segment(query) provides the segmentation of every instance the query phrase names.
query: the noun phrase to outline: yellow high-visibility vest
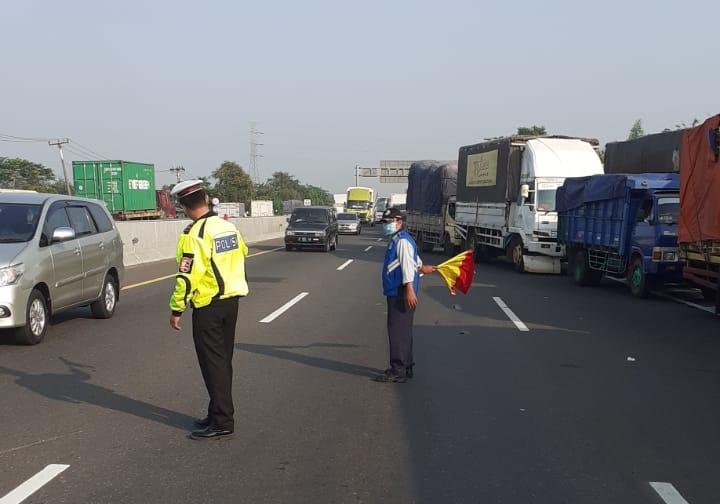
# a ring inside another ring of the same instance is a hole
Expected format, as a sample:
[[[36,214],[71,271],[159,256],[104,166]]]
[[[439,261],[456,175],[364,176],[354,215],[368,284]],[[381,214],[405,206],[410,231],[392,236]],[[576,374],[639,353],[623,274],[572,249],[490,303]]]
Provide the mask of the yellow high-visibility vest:
[[[247,295],[249,291],[245,269],[245,258],[248,254],[248,248],[236,227],[230,222],[209,213],[188,226],[179,239],[177,251],[178,270],[175,288],[170,301],[170,309],[178,316],[191,304],[195,308],[201,308],[208,305],[215,299],[224,299]]]

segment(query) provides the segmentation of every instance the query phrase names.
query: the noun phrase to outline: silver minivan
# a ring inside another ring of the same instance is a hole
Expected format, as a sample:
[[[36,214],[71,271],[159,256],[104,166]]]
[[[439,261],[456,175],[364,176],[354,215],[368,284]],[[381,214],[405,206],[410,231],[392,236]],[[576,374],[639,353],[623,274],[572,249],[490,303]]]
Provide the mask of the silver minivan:
[[[18,341],[27,344],[36,344],[42,341],[46,333],[51,315],[77,306],[90,306],[94,316],[98,318],[111,318],[115,311],[124,274],[122,240],[112,218],[102,202],[66,196],[28,192],[0,191],[0,329],[13,329]]]

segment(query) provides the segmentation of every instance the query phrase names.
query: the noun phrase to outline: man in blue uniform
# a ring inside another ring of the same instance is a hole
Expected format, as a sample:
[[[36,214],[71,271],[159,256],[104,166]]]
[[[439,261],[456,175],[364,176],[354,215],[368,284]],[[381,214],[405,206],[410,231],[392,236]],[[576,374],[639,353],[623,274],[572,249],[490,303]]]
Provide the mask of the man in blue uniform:
[[[383,233],[390,238],[384,261],[382,274],[383,292],[387,299],[387,321],[390,355],[390,366],[383,374],[376,377],[376,381],[388,383],[403,383],[413,376],[413,322],[415,309],[418,303],[417,296],[419,289],[420,273],[427,274],[437,271],[435,267],[423,264],[417,252],[417,247],[413,239],[404,229],[404,217],[398,209],[390,208],[383,213]]]

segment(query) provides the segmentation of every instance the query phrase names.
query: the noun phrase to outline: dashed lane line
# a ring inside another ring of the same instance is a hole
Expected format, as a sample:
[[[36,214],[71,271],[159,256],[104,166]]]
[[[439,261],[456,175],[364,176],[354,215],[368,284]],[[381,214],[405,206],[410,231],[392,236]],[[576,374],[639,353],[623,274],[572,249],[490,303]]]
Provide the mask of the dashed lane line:
[[[493,299],[500,308],[515,325],[519,330],[525,332],[529,331],[529,329],[522,321],[505,303],[500,297],[493,297]]]
[[[123,291],[152,284],[176,277],[176,273],[172,273],[174,274],[167,275],[138,283],[125,286],[120,290]],[[263,251],[248,255],[247,259],[259,256],[284,249],[284,247],[278,247],[269,250]]]
[[[375,241],[379,242],[383,241],[383,238],[379,238]]]
[[[370,251],[373,247],[374,246],[368,246],[365,250],[364,248],[364,252],[366,252]]]
[[[57,464],[50,464],[38,473],[4,496],[0,500],[0,504],[19,504],[24,501],[29,497],[64,471],[70,467],[69,465]]]
[[[337,271],[341,271],[343,270],[355,260],[351,259],[349,260],[348,260],[337,268]]]
[[[649,484],[662,499],[667,504],[689,504],[687,500],[682,497],[682,496],[672,484],[664,482],[650,482]]]
[[[260,319],[260,323],[265,323],[267,324],[272,322],[299,302],[304,298],[310,294],[307,292],[302,292],[279,308],[261,320]]]

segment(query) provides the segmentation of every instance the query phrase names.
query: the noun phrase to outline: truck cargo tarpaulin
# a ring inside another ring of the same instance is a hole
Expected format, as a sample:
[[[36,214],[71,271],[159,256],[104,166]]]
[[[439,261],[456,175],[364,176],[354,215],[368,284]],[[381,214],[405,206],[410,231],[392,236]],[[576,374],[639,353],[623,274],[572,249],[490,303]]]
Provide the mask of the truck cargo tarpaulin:
[[[457,200],[467,202],[485,202],[504,203],[513,199],[519,188],[521,161],[521,152],[517,149],[511,149],[512,138],[505,138],[473,145],[461,147],[459,151],[458,168]]]
[[[625,197],[628,191],[634,189],[656,189],[677,190],[678,184],[678,174],[651,173],[621,175],[617,174],[609,174],[570,178],[566,179],[563,184],[556,192],[556,210],[561,213],[578,208],[588,203]]]
[[[680,152],[680,168],[681,188],[680,195],[681,205],[679,223],[679,243],[688,243],[720,240],[720,141],[718,128],[720,127],[720,115],[716,115],[705,121],[702,125],[684,130]]]
[[[412,164],[409,171],[409,178],[407,200],[407,211],[438,215],[442,214],[443,206],[449,198],[456,195],[458,167],[456,163],[440,163],[436,161],[420,161]]]
[[[679,172],[680,147],[684,130],[678,130],[644,136],[637,139],[606,144],[604,163],[604,173],[611,174],[668,173]]]

